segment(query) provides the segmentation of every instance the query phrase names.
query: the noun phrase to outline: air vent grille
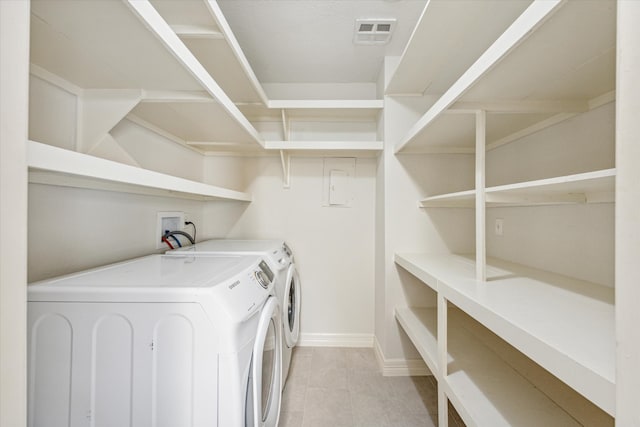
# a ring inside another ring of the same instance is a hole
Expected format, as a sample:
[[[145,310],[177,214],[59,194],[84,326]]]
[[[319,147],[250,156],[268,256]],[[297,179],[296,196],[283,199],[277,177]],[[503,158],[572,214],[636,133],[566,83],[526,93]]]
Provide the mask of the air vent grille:
[[[396,19],[357,19],[355,25],[354,44],[387,44],[390,40],[396,23]]]

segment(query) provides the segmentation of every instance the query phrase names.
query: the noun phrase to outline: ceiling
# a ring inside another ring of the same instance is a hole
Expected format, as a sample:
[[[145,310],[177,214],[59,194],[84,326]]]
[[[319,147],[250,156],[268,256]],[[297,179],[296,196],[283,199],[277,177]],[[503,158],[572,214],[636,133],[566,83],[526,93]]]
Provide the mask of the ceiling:
[[[376,81],[385,56],[401,55],[427,0],[217,0],[231,28],[260,82],[265,83],[359,83]],[[355,45],[353,41],[355,22],[357,18],[395,18],[397,22],[391,41],[385,45]]]

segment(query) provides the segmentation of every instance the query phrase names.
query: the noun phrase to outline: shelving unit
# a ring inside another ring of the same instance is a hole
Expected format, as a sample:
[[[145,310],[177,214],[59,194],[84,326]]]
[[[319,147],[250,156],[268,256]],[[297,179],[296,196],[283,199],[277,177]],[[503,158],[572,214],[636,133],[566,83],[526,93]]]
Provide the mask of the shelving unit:
[[[35,0],[32,5],[32,70],[37,76],[74,93],[79,99],[77,151],[90,154],[112,151],[110,158],[128,160],[109,137],[109,131],[121,120],[125,118],[181,145],[202,153],[237,152],[263,153],[266,146],[264,139],[251,123],[251,119],[282,119],[288,127],[291,121],[375,121],[384,103],[380,100],[268,100],[222,13],[216,2],[211,0],[181,4],[166,0],[113,2],[95,7],[81,2],[50,2]],[[306,140],[285,149],[298,151],[371,153],[381,151],[382,142],[365,144],[356,140],[340,144],[330,141],[314,144]],[[271,148],[280,141],[272,141]]]
[[[475,279],[475,262],[469,257],[450,255],[396,254],[396,263],[414,274],[440,294],[576,390],[613,416],[615,405],[615,354],[614,289],[496,259],[488,259],[487,282],[480,282]]]
[[[473,0],[453,3],[441,0],[428,2],[401,57],[400,63],[388,83],[384,93],[388,95],[442,94],[496,39],[530,4],[532,0],[521,0],[505,2],[492,0],[478,2]],[[451,51],[456,53],[452,58]]]
[[[468,426],[541,426],[576,426],[581,425],[542,392],[524,378],[462,325],[463,315],[457,310],[450,308],[448,322],[451,327],[448,331],[447,368],[434,368],[430,366],[439,384],[457,409],[463,420]],[[427,363],[437,367],[437,309],[421,308],[396,308],[395,316]],[[508,410],[518,405],[519,411]],[[519,404],[526,401],[526,405]]]
[[[184,2],[177,2],[169,0],[151,0],[152,5],[229,97],[236,103],[253,103],[264,104],[268,102],[267,97],[245,56],[216,1],[209,0]]]
[[[486,239],[486,209],[498,208],[615,203],[616,168],[604,161],[582,166],[558,164],[567,157],[541,157],[538,161],[553,161],[553,167],[540,169],[559,174],[522,182],[507,182],[510,177],[526,175],[517,173],[518,164],[490,163],[491,167],[505,168],[499,179],[504,185],[486,186],[487,175],[496,180],[486,168],[486,156],[495,155],[492,151],[615,101],[616,1],[535,0],[530,2],[482,3],[486,9],[477,4],[452,18],[453,8],[449,2],[429,1],[422,17],[386,89],[387,96],[422,93],[435,96],[435,100],[395,144],[396,154],[475,154],[475,186],[467,191],[432,195],[417,202],[420,208],[475,208],[475,254],[468,256],[448,254],[395,254],[395,262],[426,284],[437,297],[437,308],[419,309],[396,307],[396,317],[441,386],[439,393],[439,409],[445,411],[448,398],[468,425],[571,425],[575,420],[539,420],[546,411],[530,392],[538,387],[526,371],[518,373],[499,356],[493,355],[495,339],[477,340],[449,306],[453,304],[524,357],[566,388],[565,397],[577,392],[604,425],[611,423],[616,411],[616,357],[614,288],[489,257]],[[574,143],[575,123],[567,122],[552,144]],[[450,52],[458,37],[472,45],[459,58]],[[518,152],[515,146],[497,157],[502,163],[535,150]],[[436,79],[452,60],[450,78]],[[501,250],[528,243],[514,241],[513,236]],[[615,144],[612,140],[592,138],[590,144]],[[500,9],[504,15],[493,22],[491,8]],[[486,27],[476,26],[474,14],[486,21]],[[467,372],[466,365],[480,368],[474,375]],[[488,387],[491,382],[500,383],[499,392]],[[504,215],[521,215],[512,209]],[[436,37],[447,31],[447,40]],[[502,390],[512,388],[510,392],[502,396]],[[541,142],[543,134],[532,138]],[[604,165],[596,171],[593,164]]]
[[[35,183],[112,191],[200,200],[223,200],[249,202],[253,199],[251,194],[205,184],[111,161],[84,154],[71,151],[32,141],[29,141],[27,147],[27,163],[29,167],[29,182]]]
[[[122,119],[131,115],[132,120],[185,146],[190,140],[225,142],[225,151],[231,151],[235,145],[241,150],[262,148],[264,143],[257,132],[218,83],[148,1],[104,2],[97,4],[82,2],[51,2],[35,0],[32,4],[32,43],[31,62],[39,77],[44,78],[55,84],[65,82],[65,89],[74,86],[79,102],[77,149],[87,154],[108,135],[109,131]],[[211,22],[216,22],[211,12],[203,15],[193,8],[218,9],[214,3],[189,2],[179,18],[192,19],[195,13]],[[195,40],[198,26],[186,24],[177,28],[186,40]],[[170,2],[158,1],[165,13],[167,9],[177,10]],[[224,43],[230,38],[225,25],[218,23],[218,27],[225,38]],[[106,114],[113,118],[108,122],[99,117]],[[204,116],[206,125],[193,126],[196,121],[201,123]],[[243,66],[242,61],[236,60],[233,66]]]
[[[473,152],[473,122],[463,117],[481,110],[491,114],[487,120],[487,148],[493,148],[594,108],[612,100],[615,83],[611,78],[615,65],[615,1],[588,2],[555,0],[533,2],[513,23],[444,93],[396,145],[396,152],[431,152],[435,149],[452,152]],[[567,47],[580,46],[569,51]]]
[[[614,201],[615,179],[615,169],[604,170],[512,184],[485,188],[486,207],[504,207],[590,203],[610,203]],[[471,208],[475,207],[476,190],[457,192],[429,197],[420,201],[420,207],[454,207]]]
[[[304,152],[308,154],[315,152],[343,154],[351,152],[359,154],[374,154],[383,150],[383,141],[369,140],[364,140],[360,138],[346,139],[340,132],[338,125],[351,123],[362,124],[370,123],[373,129],[383,108],[384,104],[382,100],[269,100],[266,106],[250,104],[240,106],[241,111],[254,123],[262,121],[279,123],[281,139],[277,140],[266,138],[265,146],[266,150],[283,150],[289,153]],[[298,127],[311,124],[323,128],[321,133],[329,135],[330,139],[322,140],[308,140],[297,135]]]

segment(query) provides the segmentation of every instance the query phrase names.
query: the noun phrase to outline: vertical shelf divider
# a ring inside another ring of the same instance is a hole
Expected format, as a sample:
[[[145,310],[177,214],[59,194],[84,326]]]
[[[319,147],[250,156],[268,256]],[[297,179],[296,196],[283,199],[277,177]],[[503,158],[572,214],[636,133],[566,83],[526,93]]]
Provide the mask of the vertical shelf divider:
[[[476,196],[475,200],[476,236],[476,279],[482,282],[486,281],[486,217],[485,206],[486,204],[485,187],[486,176],[485,165],[486,149],[485,151],[486,139],[486,111],[482,110],[478,110],[475,114],[476,141],[475,160],[475,178]]]
[[[437,294],[437,340],[438,348],[437,363],[440,373],[439,381],[442,381],[438,388],[438,425],[441,427],[448,427],[448,398],[445,392],[444,382],[448,373],[448,366],[447,323],[448,315],[446,298],[440,293]],[[437,373],[435,378],[438,378]]]

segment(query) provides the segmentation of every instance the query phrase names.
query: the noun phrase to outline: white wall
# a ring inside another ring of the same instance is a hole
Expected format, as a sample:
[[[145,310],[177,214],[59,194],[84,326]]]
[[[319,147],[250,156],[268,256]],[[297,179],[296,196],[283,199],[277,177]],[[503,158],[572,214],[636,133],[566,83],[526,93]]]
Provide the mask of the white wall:
[[[69,188],[35,184],[29,184],[29,242],[28,246],[30,282],[150,254],[164,252],[156,249],[156,213],[162,211],[183,211],[198,228],[198,240],[216,237],[224,237],[247,204],[239,202],[204,202],[112,192]],[[205,217],[205,210],[210,213]]]
[[[27,356],[26,335],[26,294],[27,196],[26,144],[28,121],[29,15],[29,3],[21,1],[1,1],[0,6],[0,234],[0,329],[0,425],[9,427],[26,425],[26,360]]]
[[[253,193],[254,199],[229,233],[229,238],[284,238],[294,251],[302,283],[302,301],[301,330],[303,342],[318,343],[324,339],[345,344],[361,344],[368,340],[370,344],[373,333],[374,265],[374,215],[376,158],[357,158],[353,184],[354,198],[352,208],[322,206],[323,158],[295,157],[291,158],[291,188],[283,189],[282,172],[279,157],[246,158],[246,174],[247,190]]]

